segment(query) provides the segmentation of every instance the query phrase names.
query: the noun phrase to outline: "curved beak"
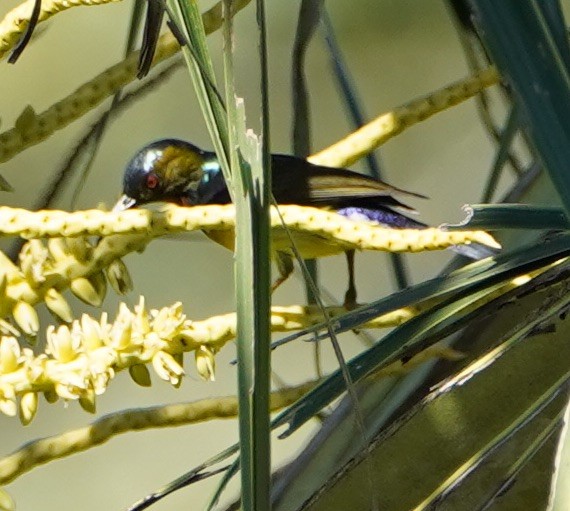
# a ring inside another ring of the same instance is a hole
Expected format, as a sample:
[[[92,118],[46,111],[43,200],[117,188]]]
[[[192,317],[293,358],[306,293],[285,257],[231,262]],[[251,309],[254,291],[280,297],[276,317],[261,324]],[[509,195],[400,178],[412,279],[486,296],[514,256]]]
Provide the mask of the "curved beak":
[[[115,205],[114,206],[112,210],[114,212],[120,212],[128,209],[135,205],[136,205],[136,199],[130,197],[126,195],[122,195]]]

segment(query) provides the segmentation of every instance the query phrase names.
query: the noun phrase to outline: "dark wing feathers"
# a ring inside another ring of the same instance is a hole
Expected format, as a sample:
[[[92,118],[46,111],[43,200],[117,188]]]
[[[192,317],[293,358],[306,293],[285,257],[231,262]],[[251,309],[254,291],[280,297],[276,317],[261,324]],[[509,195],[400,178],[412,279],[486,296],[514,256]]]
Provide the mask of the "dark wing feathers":
[[[313,165],[303,159],[285,155],[272,155],[272,191],[277,204],[293,204],[309,206],[326,207],[337,209],[348,207],[360,207],[373,209],[382,208],[399,208],[411,212],[416,212],[413,208],[401,202],[391,195],[395,194],[415,197],[426,198],[422,195],[405,191],[369,177],[348,170],[325,167]],[[210,178],[206,186],[208,193],[203,189],[200,194],[203,203],[218,204],[226,204],[231,201],[220,174],[219,178],[221,183],[212,194],[213,180]]]
[[[394,194],[425,198],[423,195],[405,191],[369,177],[344,169],[338,169],[313,165],[303,159],[284,155],[274,155],[272,159],[272,189],[277,203],[287,204],[314,205],[337,207],[357,206],[366,207],[378,207],[387,206],[403,208],[410,212],[415,210],[400,202],[391,195]]]

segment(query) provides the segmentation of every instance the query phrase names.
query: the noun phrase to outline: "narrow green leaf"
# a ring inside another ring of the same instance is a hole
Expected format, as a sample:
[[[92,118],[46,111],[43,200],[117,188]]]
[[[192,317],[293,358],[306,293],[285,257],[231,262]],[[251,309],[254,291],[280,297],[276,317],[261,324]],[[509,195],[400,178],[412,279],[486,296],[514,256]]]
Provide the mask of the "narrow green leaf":
[[[527,466],[537,454],[560,428],[563,422],[564,408],[552,419],[549,422],[521,455],[517,461],[511,466],[506,476],[500,481],[498,486],[492,495],[484,501],[477,511],[486,511],[490,509],[495,505],[497,500],[512,486],[521,470]]]
[[[240,468],[240,462],[239,457],[227,468],[224,474],[212,497],[209,502],[207,507],[207,511],[211,511],[214,509],[230,481],[238,472]]]
[[[541,0],[537,4],[543,14],[544,18],[550,29],[550,32],[568,71],[570,72],[570,42],[568,38],[568,29],[564,14],[560,0]]]
[[[504,129],[500,135],[499,141],[499,145],[488,180],[486,184],[482,198],[482,202],[488,202],[492,201],[494,195],[501,175],[506,163],[508,162],[511,148],[516,135],[520,127],[520,119],[519,110],[516,105],[512,106]]]
[[[292,69],[291,73],[292,89],[293,124],[292,135],[294,152],[297,156],[308,157],[311,151],[311,132],[309,112],[309,97],[304,70],[305,58],[308,46],[320,21],[324,0],[302,0],[299,13],[292,56]]]
[[[566,211],[570,213],[570,174],[568,170],[570,155],[570,78],[548,23],[545,19],[537,1],[531,0],[471,0],[476,24],[489,52],[504,78],[512,88],[521,110],[524,128],[529,135],[544,165],[555,185]]]
[[[383,367],[403,357],[412,355],[457,330],[480,313],[479,309],[471,310],[470,306],[480,298],[499,286],[504,280],[529,271],[534,257],[527,257],[532,250],[536,258],[537,248],[544,249],[545,245],[538,247],[533,247],[510,256],[503,264],[497,264],[479,276],[474,275],[472,283],[431,309],[413,318],[387,335],[373,347],[354,358],[348,365],[352,378],[356,382],[368,374]],[[344,380],[338,370],[322,383],[275,419],[276,424],[289,424],[289,429],[280,436],[288,436],[344,391]],[[540,266],[570,253],[570,236],[566,235],[557,240],[561,244],[548,244],[548,258],[535,262]],[[527,258],[526,264],[520,262]]]
[[[233,445],[217,454],[198,466],[169,483],[163,487],[144,497],[144,498],[130,506],[127,511],[141,511],[169,495],[183,488],[201,480],[210,475],[214,475],[229,469],[232,465],[226,466],[219,469],[214,469],[209,472],[204,472],[209,468],[227,459],[234,454],[238,452],[239,448],[238,443]]]
[[[236,95],[233,65],[233,51],[236,45],[232,24],[231,0],[224,0],[224,19],[223,30],[225,46],[224,61],[230,148],[237,148],[229,152],[236,210],[236,288],[237,322],[238,380],[241,481],[241,505],[245,511],[270,509],[271,469],[270,420],[269,409],[270,385],[270,341],[271,337],[270,320],[270,237],[271,167],[269,129],[267,52],[264,0],[257,0],[257,13],[261,76],[260,93],[262,117],[260,138],[248,133],[246,127],[244,102]]]
[[[231,173],[229,162],[228,129],[226,115],[216,84],[212,61],[210,57],[200,11],[195,0],[166,0],[172,22],[175,23],[181,33],[185,37],[188,44],[183,45],[182,50],[211,139],[218,158],[231,195],[233,191],[231,184]]]
[[[563,208],[554,206],[549,206],[522,204],[499,204],[493,205],[477,204],[467,206],[468,216],[467,221],[456,225],[445,225],[449,229],[463,229],[467,228],[488,230],[511,229],[542,230],[565,230],[570,229],[570,224]]]
[[[335,317],[332,328],[335,333],[340,333],[359,328],[368,321],[381,315],[392,311],[428,300],[439,299],[451,293],[458,297],[469,293],[470,289],[478,289],[494,279],[502,280],[526,273],[554,261],[570,252],[567,245],[570,241],[570,235],[563,234],[546,241],[542,245],[525,246],[514,252],[499,255],[494,258],[476,262],[459,269],[448,275],[440,276],[395,293],[345,314]],[[327,323],[322,323],[290,335],[272,344],[273,349],[297,339],[328,328]]]

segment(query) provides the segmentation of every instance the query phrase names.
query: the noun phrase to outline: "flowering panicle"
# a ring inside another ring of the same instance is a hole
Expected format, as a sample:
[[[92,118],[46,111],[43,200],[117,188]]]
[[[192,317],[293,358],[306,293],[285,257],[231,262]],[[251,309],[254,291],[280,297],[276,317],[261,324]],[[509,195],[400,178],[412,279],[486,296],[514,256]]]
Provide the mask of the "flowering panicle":
[[[109,382],[118,371],[128,368],[135,382],[145,386],[151,384],[146,364],[150,363],[159,377],[175,385],[179,385],[184,375],[181,356],[186,351],[196,351],[198,373],[205,379],[212,380],[214,376],[214,354],[220,348],[215,341],[211,347],[199,336],[192,336],[192,321],[186,318],[179,303],[157,310],[147,310],[142,297],[134,312],[122,303],[115,321],[111,323],[104,312],[98,322],[84,313],[80,320],[74,320],[70,325],[48,326],[45,353],[35,356],[30,348],[22,348],[13,334],[13,328],[5,331],[0,341],[0,411],[12,417],[19,413],[23,423],[30,423],[38,406],[37,394],[42,391],[50,401],[59,398],[78,401],[83,408],[92,413],[95,409],[95,399],[105,391]]]
[[[0,320],[0,411],[9,416],[19,415],[23,423],[27,424],[32,420],[38,405],[37,394],[41,392],[48,402],[56,402],[59,398],[78,401],[86,411],[95,412],[96,396],[103,394],[117,372],[126,369],[138,385],[150,386],[149,364],[160,378],[176,386],[181,384],[184,373],[182,356],[186,352],[194,352],[197,373],[205,380],[212,381],[215,377],[215,356],[225,344],[236,337],[236,313],[215,316],[199,321],[192,321],[184,314],[180,303],[158,309],[147,310],[142,297],[132,312],[123,302],[114,321],[110,322],[105,311],[98,321],[86,314],[71,323],[47,328],[45,352],[36,356],[31,349],[20,345],[17,338],[20,334],[12,325]],[[272,308],[271,321],[274,332],[296,330],[319,323],[323,318],[314,307],[281,307]],[[406,315],[390,314],[372,321],[367,326],[373,328],[398,324],[414,314],[411,308]],[[329,314],[335,315],[345,310],[339,307],[329,308]]]
[[[233,229],[235,225],[235,211],[232,205],[226,206],[209,205],[186,208],[170,206],[161,211],[137,210],[114,213],[95,210],[66,213],[62,211],[40,211],[36,212],[0,207],[0,233],[25,235],[31,237],[50,237],[47,243],[33,238],[22,248],[18,266],[0,252],[0,319],[12,315],[17,325],[32,340],[40,328],[37,314],[33,306],[43,301],[51,312],[65,322],[73,320],[71,310],[62,292],[69,287],[77,297],[89,304],[99,307],[105,295],[108,281],[117,292],[123,294],[133,287],[126,267],[120,258],[131,251],[144,249],[154,237],[165,233],[206,229],[211,231]],[[490,235],[482,231],[445,231],[438,229],[390,229],[363,222],[355,222],[335,213],[314,208],[288,205],[280,207],[280,215],[273,207],[271,213],[272,227],[278,236],[284,221],[293,235],[297,232],[317,234],[322,240],[330,240],[331,254],[350,249],[405,251],[437,250],[456,244],[478,242],[494,247],[499,246]],[[94,246],[86,236],[94,234],[105,236]],[[70,237],[60,237],[63,230]]]
[[[132,283],[126,267],[118,257],[125,253],[122,244],[123,252],[114,252],[108,248],[113,239],[105,239],[95,247],[85,237],[65,238],[51,238],[46,242],[36,239],[29,240],[21,249],[18,264],[14,264],[0,251],[0,318],[5,318],[11,315],[19,328],[32,342],[39,330],[39,320],[34,305],[44,301],[49,310],[62,321],[69,323],[73,320],[72,310],[62,292],[69,287],[74,295],[90,305],[99,306],[105,296],[107,287],[107,275],[113,287],[123,294],[131,289]]]

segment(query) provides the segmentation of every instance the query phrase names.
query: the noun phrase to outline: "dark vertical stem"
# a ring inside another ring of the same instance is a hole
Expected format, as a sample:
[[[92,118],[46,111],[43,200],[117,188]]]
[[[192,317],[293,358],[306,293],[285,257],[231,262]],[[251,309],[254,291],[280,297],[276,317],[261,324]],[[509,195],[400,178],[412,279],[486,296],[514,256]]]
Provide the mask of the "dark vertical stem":
[[[305,55],[309,43],[313,36],[320,19],[323,4],[323,0],[303,0],[300,7],[299,16],[293,50],[292,69],[291,79],[292,83],[293,117],[292,137],[294,154],[306,158],[311,152],[311,130],[309,110],[309,97],[304,70]],[[305,260],[305,265],[309,276],[318,288],[318,265],[316,260]],[[313,287],[305,279],[305,291],[308,304],[318,303],[313,291]]]
[[[337,42],[333,26],[326,9],[322,9],[322,18],[326,42],[328,47],[335,78],[339,87],[341,96],[345,101],[345,105],[351,117],[353,123],[355,127],[360,127],[366,123],[366,117],[363,111],[363,108],[341,50]],[[399,254],[390,253],[389,256],[392,267],[395,284],[399,290],[409,286],[409,282],[408,273],[404,258]],[[372,152],[366,156],[367,166],[369,170],[369,174],[377,179],[382,179],[382,175],[381,166],[377,157]]]

